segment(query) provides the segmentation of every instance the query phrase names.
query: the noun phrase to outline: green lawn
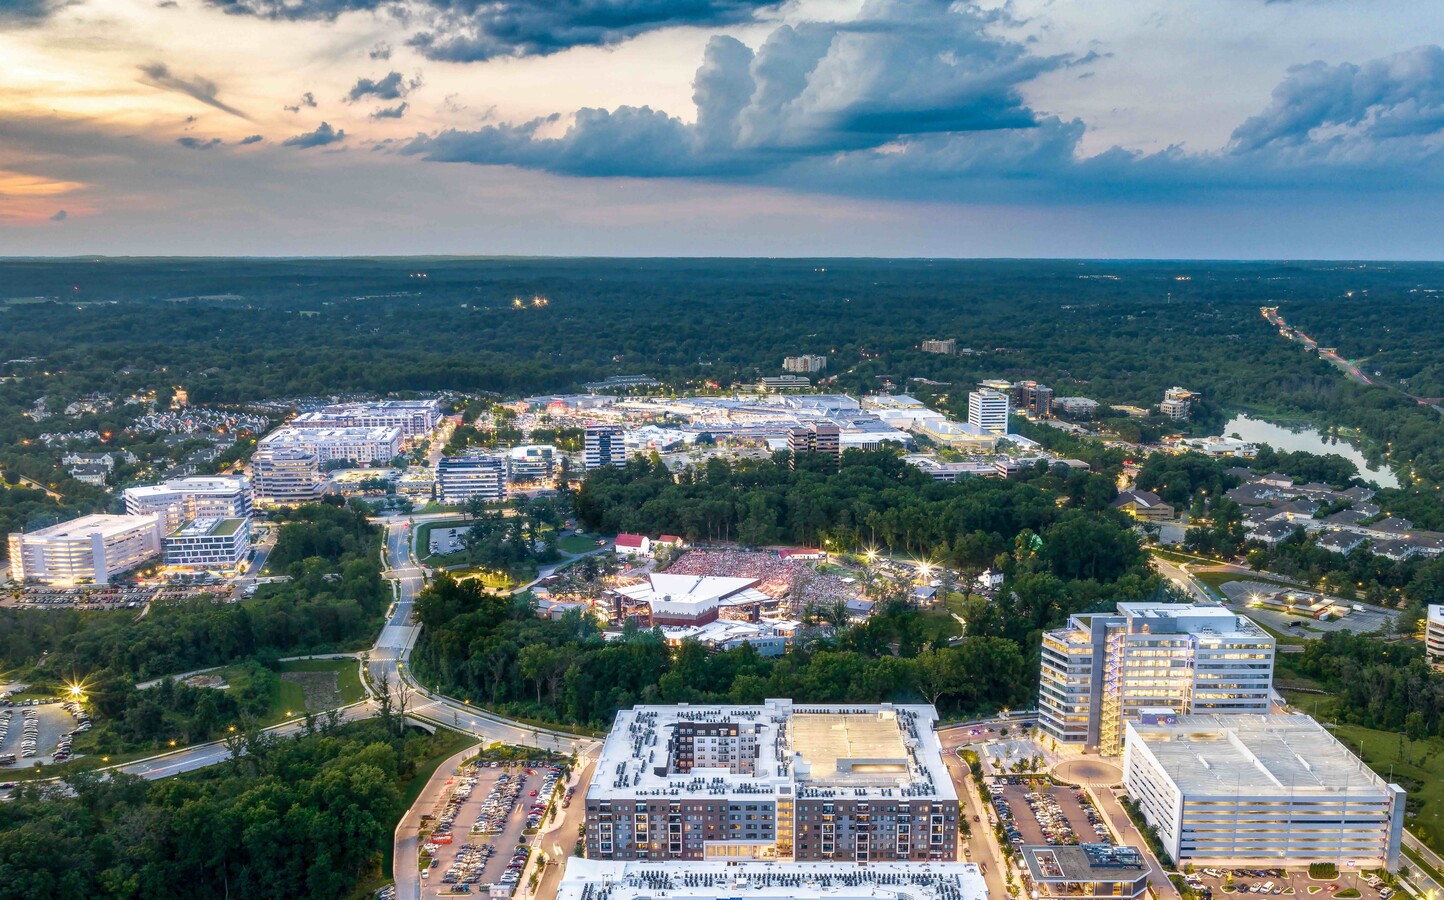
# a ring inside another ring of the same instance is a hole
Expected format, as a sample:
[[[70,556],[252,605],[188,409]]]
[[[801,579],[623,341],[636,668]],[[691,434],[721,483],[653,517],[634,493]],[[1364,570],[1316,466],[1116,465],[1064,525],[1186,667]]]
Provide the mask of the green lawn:
[[[559,539],[558,544],[559,549],[566,553],[579,554],[593,551],[598,549],[597,538],[578,535],[568,535]]]
[[[317,659],[315,660],[294,660],[281,663],[280,668],[281,673],[304,672],[335,672],[337,676],[337,687],[341,697],[340,705],[347,705],[363,699],[364,693],[360,678],[358,663],[353,659]]]

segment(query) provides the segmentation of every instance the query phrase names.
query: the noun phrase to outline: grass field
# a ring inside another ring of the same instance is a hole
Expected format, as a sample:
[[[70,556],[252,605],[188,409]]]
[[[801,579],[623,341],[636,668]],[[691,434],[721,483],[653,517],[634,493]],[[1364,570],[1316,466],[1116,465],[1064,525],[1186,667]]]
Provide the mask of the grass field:
[[[558,548],[565,553],[578,554],[598,550],[597,538],[578,535],[566,535],[558,540]]]

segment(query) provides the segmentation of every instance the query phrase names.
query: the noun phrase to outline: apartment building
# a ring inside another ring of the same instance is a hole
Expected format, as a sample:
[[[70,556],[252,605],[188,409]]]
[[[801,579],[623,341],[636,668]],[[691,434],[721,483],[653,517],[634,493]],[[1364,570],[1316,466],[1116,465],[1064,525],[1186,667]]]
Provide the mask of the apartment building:
[[[841,460],[841,430],[839,426],[831,423],[811,423],[788,429],[789,466],[795,468],[800,454],[820,454],[830,458],[835,466]]]
[[[1398,868],[1405,811],[1405,791],[1397,784],[1388,784],[1313,719],[1305,715],[1192,716],[1128,723],[1123,761],[1125,789],[1157,831],[1166,851],[1181,864],[1218,862],[1232,867],[1259,865],[1272,866],[1332,862],[1340,869]]]
[[[924,352],[948,355],[955,355],[957,352],[957,343],[956,339],[938,339],[924,340],[921,344],[921,350]]]
[[[624,430],[621,425],[597,424],[587,426],[585,434],[584,463],[586,470],[592,470],[609,465],[624,466],[626,461]]]
[[[1430,604],[1427,608],[1425,623],[1425,644],[1426,654],[1430,662],[1436,665],[1444,664],[1444,605]]]
[[[796,900],[803,897],[824,897],[839,900],[988,900],[988,890],[977,863],[938,863],[924,866],[902,863],[843,864],[831,863],[759,861],[662,862],[570,859],[557,890],[557,900],[731,900],[743,896],[760,900]]]
[[[489,502],[499,502],[507,497],[507,459],[501,456],[483,455],[444,457],[439,461],[436,471],[436,479],[441,502],[448,504],[461,504],[476,498]]]
[[[1007,435],[1010,409],[1010,398],[1007,394],[993,388],[983,387],[968,394],[968,424],[980,432],[995,435]]]
[[[249,518],[229,518],[212,517],[195,519],[163,538],[164,564],[168,567],[197,571],[209,571],[237,575],[244,570],[248,561],[251,544],[251,523]]]
[[[759,706],[646,706],[620,711],[604,745],[586,796],[586,845],[588,858],[623,860],[725,860],[758,859],[855,863],[952,861],[956,859],[958,798],[942,758],[934,707],[919,705],[812,706],[772,699]]]
[[[188,521],[204,518],[249,518],[253,511],[253,493],[250,479],[243,475],[199,476],[168,480],[160,484],[128,488],[123,493],[126,512],[131,515],[161,514],[165,533],[172,532]]]
[[[1046,419],[1053,417],[1053,390],[1045,385],[1040,384],[1035,381],[1020,381],[1011,385],[1013,408],[1030,418]]]
[[[359,464],[390,461],[401,452],[402,430],[396,426],[356,427],[300,427],[286,424],[269,434],[258,443],[258,450],[295,449],[315,453],[322,463],[341,461]]]
[[[785,357],[782,367],[786,372],[797,374],[819,373],[825,370],[827,366],[827,357],[822,355],[802,355]]]
[[[429,435],[440,423],[442,404],[439,399],[408,401],[385,401],[329,405],[298,416],[291,424],[300,427],[325,428],[400,428],[404,440],[408,441]]]
[[[319,499],[323,478],[320,468],[320,457],[314,451],[297,448],[263,448],[256,451],[249,463],[256,505],[284,505],[308,503]]]
[[[1039,726],[1058,741],[1108,755],[1122,753],[1125,723],[1162,708],[1177,714],[1261,714],[1269,711],[1275,647],[1273,638],[1249,619],[1217,606],[1180,603],[1119,603],[1116,614],[1074,615],[1066,627],[1043,633],[1039,702]]]
[[[94,514],[27,533],[19,532],[10,534],[8,544],[12,580],[18,583],[31,582],[61,586],[108,584],[113,577],[135,568],[160,553],[162,544],[162,523],[160,514],[129,516]]]

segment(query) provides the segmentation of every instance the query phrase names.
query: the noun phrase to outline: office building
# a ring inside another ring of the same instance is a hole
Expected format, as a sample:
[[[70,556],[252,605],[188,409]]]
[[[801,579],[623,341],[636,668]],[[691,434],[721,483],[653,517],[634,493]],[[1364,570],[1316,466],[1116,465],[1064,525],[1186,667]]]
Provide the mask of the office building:
[[[988,891],[977,863],[936,863],[923,865],[896,863],[851,864],[744,860],[721,860],[688,863],[666,862],[570,859],[557,890],[557,900],[730,900],[744,896],[758,900],[795,900],[806,897],[825,897],[831,900],[988,900]]]
[[[447,504],[464,504],[475,498],[490,502],[498,502],[506,499],[506,459],[500,456],[483,455],[444,457],[438,463],[436,477],[440,502]]]
[[[786,357],[783,362],[782,368],[787,372],[797,374],[805,374],[818,373],[824,371],[827,365],[827,357],[820,355],[802,355]]]
[[[957,351],[957,344],[956,339],[946,339],[942,340],[924,340],[921,345],[921,350],[925,352],[949,355],[955,355]]]
[[[1010,400],[1007,394],[992,388],[983,387],[968,394],[968,424],[981,432],[996,435],[1004,435],[1008,433],[1008,427],[1010,408]]]
[[[1025,416],[1035,419],[1047,419],[1053,417],[1053,390],[1034,381],[1020,381],[1011,386],[1013,408]]]
[[[210,571],[238,575],[244,570],[248,561],[251,542],[251,524],[249,518],[227,518],[212,517],[194,519],[163,539],[165,566],[195,571]]]
[[[1100,405],[1097,401],[1090,398],[1080,397],[1053,397],[1052,405],[1054,409],[1061,414],[1073,418],[1090,418],[1095,415]]]
[[[313,451],[296,448],[266,448],[257,450],[249,462],[256,505],[287,505],[313,502],[319,498],[324,479],[321,473],[319,456]]]
[[[585,435],[584,456],[585,469],[591,470],[610,465],[623,466],[626,460],[624,429],[621,425],[597,424],[587,426]]]
[[[1178,387],[1173,387],[1165,392],[1164,399],[1159,408],[1161,414],[1175,420],[1181,420],[1188,419],[1191,415],[1193,402],[1199,398],[1200,394]]]
[[[430,434],[440,422],[442,405],[440,399],[409,401],[385,401],[331,405],[298,416],[291,424],[298,427],[321,428],[400,428],[404,440],[410,441]]]
[[[1396,784],[1386,783],[1312,718],[1302,715],[1196,716],[1128,723],[1123,763],[1125,789],[1157,831],[1164,848],[1180,865],[1218,863],[1230,866],[1301,866],[1316,862],[1333,862],[1341,869],[1398,868],[1405,809],[1405,791]]]
[[[780,376],[765,376],[760,379],[759,386],[764,392],[779,393],[808,390],[812,383],[806,376],[796,375],[782,375]]]
[[[397,426],[312,428],[288,425],[279,428],[260,440],[258,450],[296,449],[315,453],[323,463],[340,461],[361,464],[389,461],[401,453],[402,430]]]
[[[1434,604],[1428,604],[1425,622],[1425,643],[1426,655],[1430,662],[1436,665],[1444,665],[1444,605]]]
[[[588,858],[655,861],[765,859],[853,863],[953,861],[957,858],[958,798],[943,760],[934,707],[922,705],[808,706],[774,698],[758,706],[646,706],[620,711],[607,737],[586,794],[586,846]]]
[[[19,583],[28,581],[61,586],[108,584],[113,577],[135,568],[160,553],[162,544],[162,522],[160,514],[129,516],[96,514],[86,516],[29,533],[17,532],[9,535],[9,556],[12,581]]]
[[[827,423],[812,423],[788,429],[788,446],[790,456],[789,463],[794,469],[801,454],[818,454],[828,458],[833,468],[840,462],[841,452],[841,430],[838,425]]]
[[[1260,714],[1269,712],[1275,640],[1252,621],[1218,606],[1181,603],[1118,603],[1117,613],[1073,615],[1067,627],[1043,633],[1038,726],[1058,741],[1112,756],[1122,752],[1123,725],[1145,713],[1165,709],[1175,714]]]
[[[533,484],[550,482],[554,473],[556,453],[554,445],[523,445],[508,449],[506,457],[507,465],[507,478],[513,483]]]
[[[199,476],[169,480],[160,484],[128,488],[123,493],[126,512],[131,515],[161,514],[165,533],[170,533],[188,521],[203,518],[248,518],[252,515],[253,495],[250,479],[243,475]]]
[[[1104,843],[1085,843],[1076,845],[1026,845],[1019,848],[1022,865],[1024,896],[1062,900],[1134,900],[1147,892],[1149,867],[1138,848]]]

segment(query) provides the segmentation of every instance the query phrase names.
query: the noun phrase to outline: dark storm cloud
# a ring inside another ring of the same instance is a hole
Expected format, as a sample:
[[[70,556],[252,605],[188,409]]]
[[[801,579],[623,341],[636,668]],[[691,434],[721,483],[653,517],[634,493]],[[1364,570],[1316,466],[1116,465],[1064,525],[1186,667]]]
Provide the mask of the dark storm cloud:
[[[326,146],[344,141],[346,137],[346,131],[333,129],[327,122],[323,122],[313,131],[297,135],[285,140],[282,145],[302,149]]]
[[[157,62],[141,66],[142,81],[150,86],[187,95],[200,102],[243,119],[249,118],[245,113],[219,99],[219,89],[215,82],[201,76],[185,77],[171,72],[164,63]]]
[[[408,81],[398,71],[393,71],[379,79],[359,78],[346,97],[351,103],[369,97],[381,100],[399,100],[421,85],[419,75]]]

